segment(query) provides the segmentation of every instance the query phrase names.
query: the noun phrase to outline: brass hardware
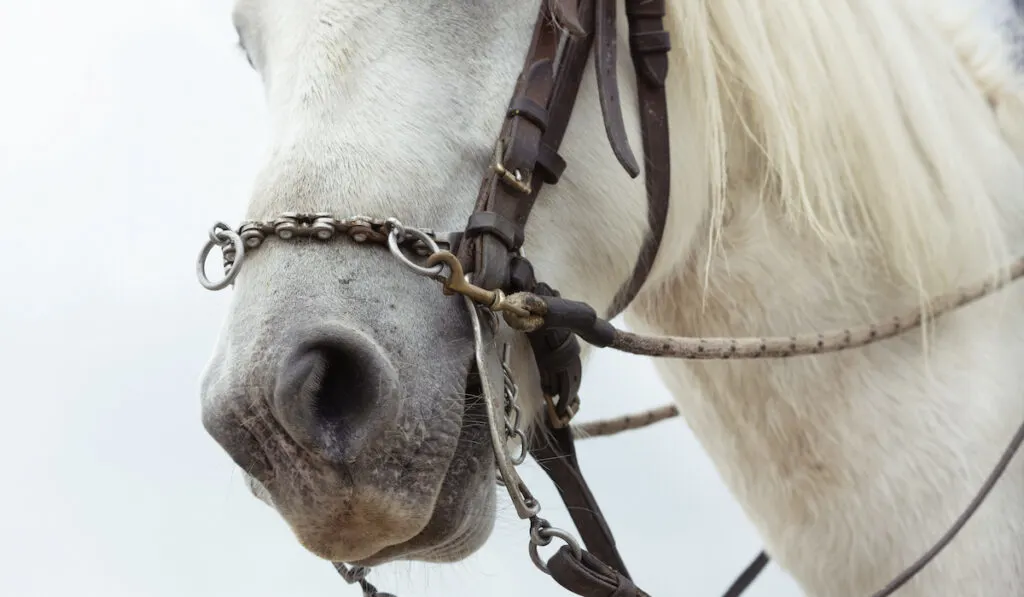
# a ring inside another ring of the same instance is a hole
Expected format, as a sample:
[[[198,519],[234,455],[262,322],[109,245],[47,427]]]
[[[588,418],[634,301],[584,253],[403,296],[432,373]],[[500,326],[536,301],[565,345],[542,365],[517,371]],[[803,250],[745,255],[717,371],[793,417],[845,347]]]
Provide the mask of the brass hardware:
[[[552,427],[556,429],[560,429],[568,426],[578,410],[579,406],[579,401],[578,396],[567,406],[565,415],[561,416],[558,415],[552,396],[545,393],[544,397],[548,419]]]
[[[459,294],[466,297],[479,304],[486,306],[493,312],[506,311],[521,317],[528,317],[532,315],[525,309],[508,304],[505,295],[500,289],[491,291],[472,284],[467,281],[460,261],[452,252],[443,250],[431,254],[426,261],[428,267],[442,263],[448,266],[451,273],[443,282],[443,292],[447,295]]]
[[[521,172],[517,169],[513,171],[509,171],[504,164],[504,143],[500,140],[495,146],[492,165],[492,169],[508,184],[521,193],[528,195],[532,193],[532,174],[524,178]]]

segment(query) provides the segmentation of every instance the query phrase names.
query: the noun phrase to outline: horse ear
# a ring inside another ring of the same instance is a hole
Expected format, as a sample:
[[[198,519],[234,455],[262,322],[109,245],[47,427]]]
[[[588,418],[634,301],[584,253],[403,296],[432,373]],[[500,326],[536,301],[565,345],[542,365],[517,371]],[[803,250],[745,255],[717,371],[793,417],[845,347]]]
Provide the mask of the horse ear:
[[[580,23],[578,11],[577,0],[548,0],[549,9],[553,19],[558,26],[564,29],[571,35],[575,37],[583,37],[587,35],[587,29]]]

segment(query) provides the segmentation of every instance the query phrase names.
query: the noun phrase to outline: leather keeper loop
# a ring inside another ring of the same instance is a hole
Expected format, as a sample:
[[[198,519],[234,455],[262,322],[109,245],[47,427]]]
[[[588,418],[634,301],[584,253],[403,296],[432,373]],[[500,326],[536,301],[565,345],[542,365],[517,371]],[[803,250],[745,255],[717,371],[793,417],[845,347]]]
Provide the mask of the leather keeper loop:
[[[509,107],[507,114],[508,117],[521,117],[532,123],[542,132],[546,131],[548,124],[548,113],[546,109],[528,97],[520,95],[514,98]]]
[[[628,19],[645,18],[651,18],[660,19],[666,16],[666,5],[665,0],[650,0],[646,1],[638,0],[627,0],[625,4],[625,13]]]
[[[534,292],[537,288],[537,283],[532,265],[525,257],[513,257],[509,266],[510,272],[510,291],[515,292],[523,291],[530,292]]]
[[[524,240],[524,231],[513,222],[497,213],[488,211],[480,211],[472,214],[469,219],[464,233],[466,237],[474,237],[484,233],[490,233],[499,239],[511,252],[521,247]]]
[[[663,53],[669,52],[671,48],[671,43],[670,34],[666,31],[652,31],[648,32],[638,32],[630,34],[630,42],[633,52],[642,54]]]
[[[554,149],[547,145],[541,143],[537,157],[537,164],[536,173],[540,174],[545,184],[556,184],[559,180],[566,167],[566,162]]]

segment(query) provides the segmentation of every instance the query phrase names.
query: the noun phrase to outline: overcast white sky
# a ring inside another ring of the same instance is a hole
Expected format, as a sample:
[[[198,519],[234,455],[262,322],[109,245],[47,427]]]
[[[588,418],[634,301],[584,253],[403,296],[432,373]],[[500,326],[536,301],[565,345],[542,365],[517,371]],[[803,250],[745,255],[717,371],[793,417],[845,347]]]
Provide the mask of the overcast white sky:
[[[359,597],[328,565],[302,550],[276,515],[248,494],[231,462],[200,426],[197,379],[211,351],[231,293],[205,292],[194,279],[193,260],[213,220],[239,221],[263,147],[265,112],[259,83],[235,49],[228,0],[0,0],[0,258],[0,362],[4,411],[0,419],[0,596],[200,597]],[[654,596],[717,596],[761,546],[683,422],[672,421],[626,436],[588,441],[580,445],[581,459],[636,580]],[[533,567],[527,554],[527,529],[506,506],[491,540],[480,553],[457,565],[398,564],[375,570],[377,585],[402,597],[564,595],[560,588]],[[665,403],[669,398],[643,360],[604,352],[589,365],[584,388],[584,419]],[[531,462],[525,474],[556,526],[571,525],[553,490]],[[799,596],[790,579],[772,565],[750,592],[751,597]]]

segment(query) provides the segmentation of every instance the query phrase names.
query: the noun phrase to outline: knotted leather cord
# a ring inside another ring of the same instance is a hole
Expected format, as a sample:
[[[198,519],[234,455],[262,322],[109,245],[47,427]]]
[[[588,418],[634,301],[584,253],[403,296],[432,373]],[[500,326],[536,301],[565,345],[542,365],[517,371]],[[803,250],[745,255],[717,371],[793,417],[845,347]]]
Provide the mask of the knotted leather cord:
[[[627,431],[643,428],[679,415],[678,407],[673,404],[668,404],[637,413],[632,413],[617,417],[586,422],[572,426],[574,437],[579,440],[608,436]]]
[[[918,309],[885,322],[856,328],[786,337],[734,338],[700,338],[644,335],[621,331],[600,318],[589,305],[556,297],[547,297],[518,293],[507,298],[508,302],[529,312],[529,317],[520,317],[509,311],[503,312],[506,322],[515,329],[535,331],[549,327],[569,329],[591,344],[640,355],[693,359],[780,358],[840,351],[863,346],[902,334],[920,326],[926,318],[935,319],[993,293],[1024,276],[1024,256],[1007,266],[1005,275],[992,277],[932,299],[926,309]],[[916,575],[953,540],[982,504],[1003,474],[1024,441],[1024,423],[1022,423],[983,485],[974,498],[945,534],[923,555],[872,597],[888,597]],[[726,597],[739,597],[771,560],[763,550],[727,590]],[[662,407],[659,414],[666,418],[672,416],[672,407]],[[622,428],[631,428],[628,423],[623,423]]]
[[[504,320],[512,327],[522,331],[534,331],[547,327],[568,328],[591,344],[637,355],[702,360],[725,359],[781,358],[836,352],[861,347],[900,335],[921,326],[926,319],[936,319],[972,302],[991,294],[1024,276],[1024,257],[1020,257],[1006,268],[1007,274],[978,282],[934,298],[925,309],[915,309],[886,321],[858,327],[789,336],[763,337],[697,337],[646,335],[623,331],[597,316],[594,309],[584,303],[560,298],[544,297],[518,292],[506,298],[508,303],[526,310],[531,316],[520,317],[509,311],[503,311]]]

